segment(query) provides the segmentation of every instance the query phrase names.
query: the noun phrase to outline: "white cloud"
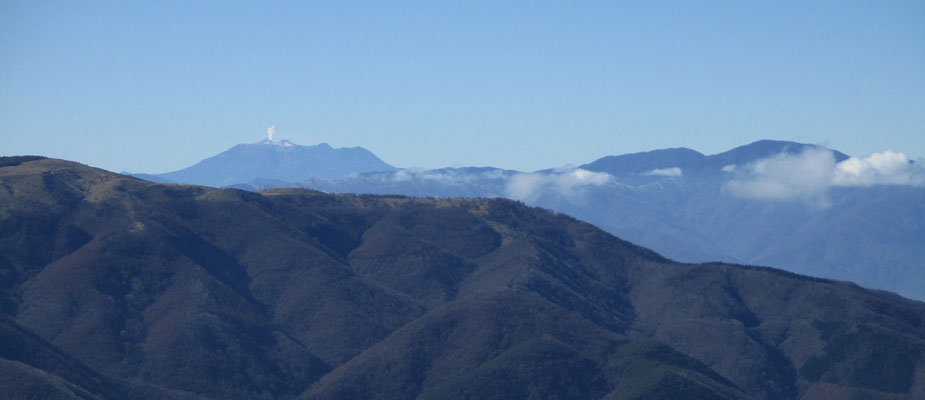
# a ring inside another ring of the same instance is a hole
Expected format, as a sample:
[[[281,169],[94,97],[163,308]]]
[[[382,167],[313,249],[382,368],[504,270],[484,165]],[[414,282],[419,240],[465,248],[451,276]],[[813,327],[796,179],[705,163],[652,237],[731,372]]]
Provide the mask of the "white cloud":
[[[447,172],[428,172],[421,175],[421,179],[437,181],[447,184],[454,184],[458,185],[465,184],[471,184],[480,180],[481,178],[480,174],[476,174],[461,172],[455,170],[451,170]]]
[[[386,175],[376,177],[381,181],[400,182],[404,182],[413,180],[418,181],[428,181],[448,185],[463,185],[477,183],[487,180],[502,179],[506,176],[505,170],[493,169],[477,173],[472,173],[461,170],[452,169],[442,170],[427,170],[419,168],[405,168]]]
[[[799,154],[790,154],[784,153],[741,166],[726,165],[722,171],[736,174],[724,184],[724,189],[727,193],[739,197],[775,200],[802,199],[822,203],[826,203],[825,192],[833,186],[910,185],[925,185],[925,169],[917,163],[910,163],[905,154],[887,150],[881,153],[875,153],[867,157],[851,157],[837,164],[833,152],[823,149],[809,149]]]
[[[482,178],[487,179],[500,179],[505,177],[505,171],[500,169],[492,169],[487,171],[486,171],[481,174]]]
[[[393,173],[391,177],[391,181],[398,182],[408,181],[412,179],[414,171],[407,169],[402,169]]]
[[[833,178],[833,184],[840,186],[868,186],[880,184],[909,185],[920,186],[925,185],[925,167],[918,163],[912,163],[905,154],[888,150],[880,153],[874,153],[867,157],[860,158],[852,157],[839,163],[836,167]]]
[[[578,168],[569,170],[558,170],[552,173],[545,174],[541,173],[519,173],[514,175],[509,179],[505,188],[505,194],[510,198],[527,201],[532,200],[543,194],[552,194],[569,197],[579,196],[585,188],[592,186],[601,186],[612,181],[612,176],[602,172],[594,172]]]
[[[534,173],[520,173],[512,176],[508,181],[505,188],[505,194],[509,197],[514,199],[525,200],[532,198],[547,182],[546,176]]]
[[[671,167],[673,168],[655,169],[643,173],[643,175],[654,176],[659,176],[678,177],[682,176],[682,170],[678,167]]]
[[[756,161],[740,168],[733,169],[739,171],[736,177],[726,182],[724,187],[727,192],[735,196],[741,197],[780,200],[796,198],[810,199],[818,196],[829,187],[835,165],[835,159],[831,151],[819,149],[812,149],[796,155],[784,153],[768,158]]]

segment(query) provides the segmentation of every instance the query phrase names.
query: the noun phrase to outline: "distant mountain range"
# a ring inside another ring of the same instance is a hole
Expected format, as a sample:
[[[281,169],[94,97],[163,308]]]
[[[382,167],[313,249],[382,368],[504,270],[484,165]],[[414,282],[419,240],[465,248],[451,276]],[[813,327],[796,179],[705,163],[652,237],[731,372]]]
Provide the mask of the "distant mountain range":
[[[422,197],[505,197],[562,212],[592,223],[613,234],[682,262],[718,261],[768,265],[815,276],[853,281],[868,287],[889,290],[925,301],[925,173],[920,165],[887,152],[875,160],[864,160],[819,146],[792,142],[763,140],[710,156],[684,147],[605,157],[575,168],[543,170],[531,173],[487,167],[423,169],[392,169],[389,165],[372,163],[367,172],[342,169],[339,179],[322,176],[307,167],[301,175],[286,167],[287,175],[272,173],[276,168],[233,175],[217,167],[211,181],[253,191],[281,187],[301,187],[332,193],[397,194]],[[252,162],[249,153],[235,151],[232,155],[212,157],[231,160],[228,165],[281,165],[279,160],[266,161],[264,157],[282,157],[268,143],[257,145],[239,145],[223,155],[241,147],[262,150]],[[167,173],[153,178],[209,185],[209,181],[181,180]],[[294,181],[292,176],[312,176]]]
[[[474,398],[545,399],[925,399],[925,304],[885,292],[867,290],[852,284],[802,276],[774,269],[725,264],[679,264],[568,216],[505,199],[431,199],[400,196],[335,195],[299,189],[277,189],[259,192],[149,182],[66,161],[36,157],[1,157],[0,162],[0,398],[99,399],[453,399]],[[671,165],[652,164],[663,170],[655,181],[631,187],[589,170],[556,171],[527,176],[491,169],[442,170],[443,176],[476,182],[513,181],[522,195],[549,179],[565,197],[583,194],[575,181],[596,187],[613,186],[613,194],[638,188],[683,187]],[[444,180],[434,171],[407,177],[399,170],[389,175],[405,183]],[[847,214],[833,196],[827,210]]]
[[[311,178],[320,178],[331,179],[344,178],[356,173],[375,171],[391,171],[397,169],[382,161],[372,153],[362,147],[334,148],[325,143],[312,146],[301,146],[284,139],[267,139],[254,143],[237,145],[224,152],[177,171],[160,174],[136,174],[140,178],[158,182],[184,183],[219,187],[244,183],[283,185]]]

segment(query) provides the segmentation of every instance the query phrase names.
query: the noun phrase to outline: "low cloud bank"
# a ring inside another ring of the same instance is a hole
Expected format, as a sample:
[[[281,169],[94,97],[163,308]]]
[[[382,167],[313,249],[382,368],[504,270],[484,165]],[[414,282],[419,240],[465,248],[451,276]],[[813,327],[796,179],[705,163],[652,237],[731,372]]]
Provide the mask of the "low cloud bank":
[[[484,180],[503,179],[506,175],[503,170],[493,169],[476,173],[471,173],[453,169],[441,170],[428,170],[416,168],[401,169],[392,173],[376,177],[379,181],[394,182],[421,181],[430,181],[450,185],[462,185],[476,183]]]
[[[728,165],[721,169],[733,176],[724,184],[724,191],[738,197],[777,200],[800,199],[825,203],[824,193],[831,187],[838,186],[906,185],[921,186],[925,185],[925,167],[920,163],[911,162],[905,154],[888,150],[865,157],[852,157],[837,163],[832,152],[824,149],[811,149],[798,154],[781,154],[742,166]]]
[[[852,157],[837,164],[833,177],[833,184],[839,186],[903,185],[925,186],[925,165],[921,162],[912,162],[902,153],[888,150],[880,153],[874,153],[867,157],[860,158]]]
[[[643,175],[654,176],[661,176],[678,177],[682,176],[682,172],[681,168],[677,167],[671,167],[673,168],[655,169],[643,173]]]
[[[582,195],[585,188],[605,185],[614,179],[611,175],[601,172],[594,172],[578,168],[544,174],[538,173],[519,173],[514,175],[509,179],[505,188],[505,193],[507,197],[514,199],[525,201],[535,200],[541,194],[553,194],[572,198]]]

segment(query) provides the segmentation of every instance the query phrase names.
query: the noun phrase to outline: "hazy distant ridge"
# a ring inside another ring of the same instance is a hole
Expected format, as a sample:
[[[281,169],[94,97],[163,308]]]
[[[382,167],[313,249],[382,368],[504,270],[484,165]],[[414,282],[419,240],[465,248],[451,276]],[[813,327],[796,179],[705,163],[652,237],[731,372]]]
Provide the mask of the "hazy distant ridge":
[[[355,173],[374,171],[390,171],[396,169],[362,147],[334,148],[325,143],[311,146],[296,145],[286,140],[271,140],[267,139],[256,143],[237,145],[217,155],[203,160],[192,166],[173,172],[154,175],[155,177],[172,182],[203,185],[217,187],[250,182],[260,178],[289,182],[301,181],[313,177],[332,179],[343,178]]]
[[[319,173],[343,162],[328,145],[295,146],[287,142],[266,140],[252,145],[241,145],[188,169],[192,173],[209,170],[212,176],[225,178],[212,180],[187,178],[184,182],[258,190],[279,187],[302,187],[333,193],[397,194],[424,197],[507,197],[572,215],[628,240],[653,249],[673,259],[688,262],[723,261],[768,265],[817,276],[853,281],[868,287],[890,290],[918,299],[925,299],[925,229],[925,170],[902,154],[888,151],[865,157],[854,157],[817,145],[765,139],[710,156],[683,147],[604,157],[576,168],[550,169],[531,173],[487,167],[425,169],[396,169],[384,163],[375,163],[366,171],[347,172],[361,168],[342,168],[339,176]],[[330,158],[299,156],[302,160],[318,160],[313,167],[294,168],[279,161],[299,154],[291,149],[322,149]],[[300,178],[295,171],[314,171],[310,177]],[[153,178],[179,180],[174,175],[164,174]]]

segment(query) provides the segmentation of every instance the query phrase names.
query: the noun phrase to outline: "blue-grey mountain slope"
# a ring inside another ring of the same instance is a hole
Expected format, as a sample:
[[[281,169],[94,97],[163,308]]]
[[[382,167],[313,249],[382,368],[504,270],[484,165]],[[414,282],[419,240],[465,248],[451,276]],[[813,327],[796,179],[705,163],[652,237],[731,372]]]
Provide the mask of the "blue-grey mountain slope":
[[[700,180],[707,178],[715,179],[724,175],[722,168],[728,165],[742,165],[782,154],[797,155],[807,150],[824,149],[820,146],[786,141],[762,140],[746,145],[737,147],[728,151],[709,156],[687,148],[664,149],[645,152],[604,157],[579,167],[586,170],[607,173],[626,181],[638,183],[660,180],[661,175],[650,173],[654,171],[676,168],[682,170],[684,178]],[[849,156],[834,150],[833,155],[836,161],[843,161]]]
[[[776,190],[799,190],[804,171],[812,184],[814,164],[800,165],[803,155],[821,154],[829,167],[849,159],[849,155],[814,145],[783,141],[763,140],[709,156],[690,149],[677,148],[605,157],[573,169],[552,169],[528,173],[489,167],[445,168],[432,170],[379,168],[377,172],[361,172],[347,176],[314,172],[306,179],[274,170],[221,181],[191,181],[195,183],[258,190],[281,187],[302,187],[332,193],[394,194],[421,197],[505,197],[565,213],[594,224],[608,232],[682,262],[719,261],[766,265],[815,276],[852,281],[871,288],[890,290],[917,299],[925,299],[925,187],[918,185],[879,184],[827,187],[805,196],[786,199],[741,196],[731,192],[729,186],[753,165],[753,170],[770,167],[768,159],[797,163],[788,172],[799,176],[795,182],[759,182],[752,190],[766,190],[769,183]],[[235,147],[236,167],[263,165],[261,150],[276,149],[278,144],[264,143]],[[202,163],[217,163],[221,155]]]
[[[314,177],[329,179],[344,178],[355,173],[375,171],[388,171],[396,169],[362,147],[334,148],[325,143],[312,146],[303,146],[294,144],[285,139],[277,140],[266,139],[252,144],[239,144],[222,153],[199,162],[194,165],[177,171],[155,175],[155,177],[170,182],[220,187],[263,179],[275,180],[277,185],[305,180]]]
[[[572,170],[550,170],[528,173],[490,168],[450,168],[435,170],[406,170],[361,174],[344,179],[309,179],[296,186],[337,193],[397,194],[427,197],[506,197],[562,212],[592,223],[609,232],[677,260],[687,262],[726,261],[772,266],[820,277],[852,281],[868,287],[894,291],[913,298],[925,299],[925,187],[904,185],[879,185],[830,188],[817,194],[818,199],[759,199],[731,195],[727,186],[735,175],[729,170],[782,156],[795,157],[812,151],[830,153],[834,163],[845,161],[849,156],[816,145],[765,140],[710,156],[682,148],[606,157]],[[254,190],[277,186],[273,184],[242,186]]]

